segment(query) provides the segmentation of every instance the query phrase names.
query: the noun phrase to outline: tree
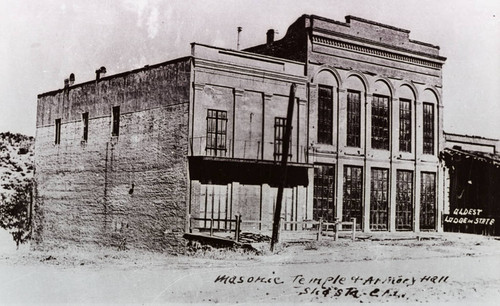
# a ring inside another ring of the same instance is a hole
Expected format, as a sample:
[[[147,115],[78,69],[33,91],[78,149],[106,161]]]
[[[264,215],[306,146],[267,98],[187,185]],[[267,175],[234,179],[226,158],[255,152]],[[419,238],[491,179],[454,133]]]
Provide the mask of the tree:
[[[0,226],[10,232],[18,248],[21,243],[24,243],[30,239],[31,235],[31,217],[30,212],[32,197],[32,192],[33,182],[29,180],[15,187],[15,191],[13,195],[0,204]]]

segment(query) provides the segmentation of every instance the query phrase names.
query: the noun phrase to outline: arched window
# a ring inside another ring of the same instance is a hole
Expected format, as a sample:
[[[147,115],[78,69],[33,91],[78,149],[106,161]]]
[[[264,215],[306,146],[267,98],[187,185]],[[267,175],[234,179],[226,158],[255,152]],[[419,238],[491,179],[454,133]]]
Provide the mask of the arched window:
[[[372,99],[371,112],[371,147],[375,149],[389,150],[390,140],[390,110],[391,92],[387,84],[383,81],[376,81],[374,89],[375,92]]]
[[[314,79],[318,86],[318,121],[317,128],[318,126],[317,142],[323,144],[333,144],[333,131],[334,91],[334,87],[338,85],[334,76],[329,70],[321,70]]]
[[[352,75],[348,77],[344,86],[347,88],[347,115],[346,138],[346,145],[350,147],[361,147],[361,118],[362,110],[361,112],[362,105],[361,101],[362,95],[365,91],[365,86],[363,82],[359,76],[355,75]]]
[[[435,105],[437,105],[437,99],[434,93],[429,90],[425,90],[423,97],[423,116],[422,120],[423,134],[423,154],[435,155]]]
[[[318,97],[318,143],[327,144],[333,144],[333,86],[324,85],[320,84],[318,90],[319,90]]]
[[[412,149],[412,133],[413,101],[415,101],[415,95],[412,89],[406,85],[402,85],[398,91],[399,95],[399,151],[411,153]]]

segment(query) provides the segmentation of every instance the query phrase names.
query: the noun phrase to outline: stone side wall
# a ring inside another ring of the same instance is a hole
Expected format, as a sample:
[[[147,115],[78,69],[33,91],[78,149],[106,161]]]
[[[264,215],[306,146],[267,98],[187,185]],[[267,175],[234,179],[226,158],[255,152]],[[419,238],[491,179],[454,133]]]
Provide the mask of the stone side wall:
[[[175,250],[182,246],[182,237],[186,224],[188,125],[190,68],[190,59],[187,58],[110,77],[39,96],[37,118],[36,153],[36,173],[35,240],[40,248],[67,243],[83,245],[89,243],[100,245],[165,250]],[[112,106],[120,106],[120,136],[111,136]],[[83,112],[89,112],[88,142],[82,141],[83,129],[81,118]],[[54,121],[58,118],[62,120],[60,144],[54,144],[55,130]]]

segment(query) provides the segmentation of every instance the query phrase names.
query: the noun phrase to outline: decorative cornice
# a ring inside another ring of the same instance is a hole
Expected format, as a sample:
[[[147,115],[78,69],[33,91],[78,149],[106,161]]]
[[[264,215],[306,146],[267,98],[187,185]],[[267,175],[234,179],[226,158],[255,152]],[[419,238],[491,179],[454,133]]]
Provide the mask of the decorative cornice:
[[[236,73],[241,75],[245,75],[255,77],[278,80],[278,81],[293,82],[300,84],[305,84],[307,80],[305,76],[300,76],[284,73],[274,72],[251,67],[240,66],[238,65],[225,63],[203,59],[195,58],[195,70],[200,72],[200,69],[207,69],[221,71],[229,73]]]
[[[318,43],[324,45],[332,46],[336,48],[362,53],[369,55],[383,57],[389,59],[403,62],[416,65],[429,67],[435,69],[442,69],[442,63],[421,59],[416,57],[410,56],[388,51],[370,47],[360,45],[338,40],[315,35],[313,37],[313,42]]]

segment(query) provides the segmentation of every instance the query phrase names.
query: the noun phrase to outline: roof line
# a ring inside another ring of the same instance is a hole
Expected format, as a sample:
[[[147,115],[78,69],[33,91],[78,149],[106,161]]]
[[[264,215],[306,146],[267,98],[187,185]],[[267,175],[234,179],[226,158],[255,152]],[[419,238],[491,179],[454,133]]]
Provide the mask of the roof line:
[[[127,71],[111,75],[105,76],[99,79],[98,82],[124,76],[130,74],[136,73],[138,72],[156,68],[167,65],[187,60],[192,58],[192,56],[186,56],[167,61],[151,65],[146,65],[142,67]],[[77,88],[86,85],[97,82],[95,80],[92,80],[76,84],[63,88],[39,94],[36,96],[39,98],[50,95],[53,95],[64,91],[65,90]]]

